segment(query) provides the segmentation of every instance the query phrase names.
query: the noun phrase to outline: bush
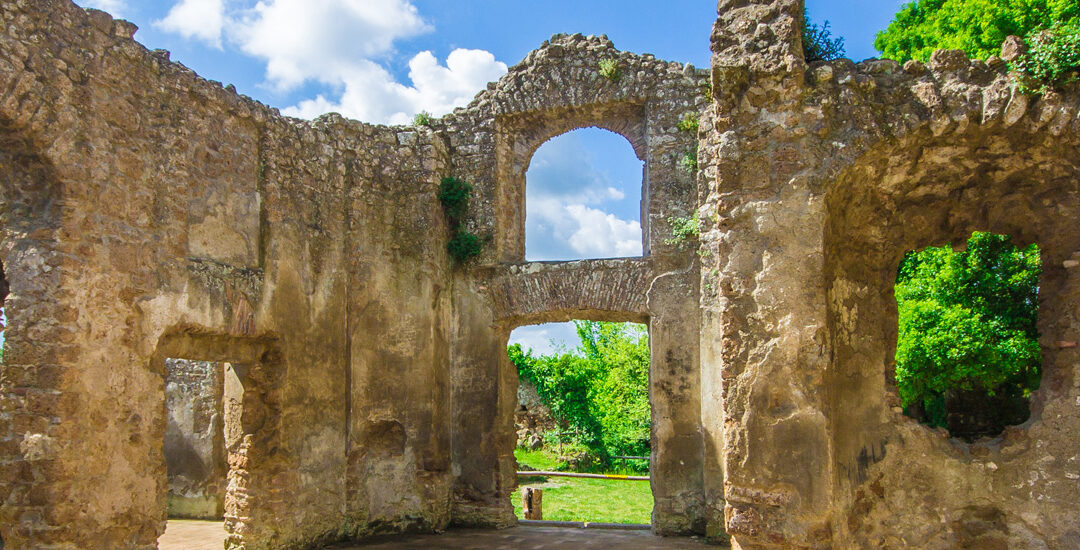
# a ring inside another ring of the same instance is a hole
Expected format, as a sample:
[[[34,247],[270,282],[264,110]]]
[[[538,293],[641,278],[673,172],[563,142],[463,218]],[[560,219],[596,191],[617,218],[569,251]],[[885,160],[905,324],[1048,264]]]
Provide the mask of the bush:
[[[439,191],[438,197],[443,206],[444,210],[449,218],[452,226],[455,228],[460,225],[468,210],[469,200],[472,190],[472,185],[462,180],[451,177],[447,177],[442,180]]]
[[[622,77],[622,72],[616,59],[612,58],[606,58],[599,61],[599,75],[613,82],[617,81]]]
[[[1070,24],[1056,24],[1049,29],[1035,33],[1027,38],[1028,52],[1016,61],[1014,67],[1021,75],[1018,81],[1020,90],[1026,93],[1045,93],[1056,87],[1059,87],[1077,80],[1077,73],[1080,68],[1080,21]]]
[[[832,60],[844,57],[846,53],[843,37],[833,37],[829,27],[829,22],[825,21],[823,25],[819,26],[811,21],[808,13],[804,8],[803,31],[803,42],[804,58],[807,63]]]
[[[448,218],[450,227],[453,235],[447,245],[447,249],[450,254],[457,262],[462,263],[478,255],[482,252],[484,241],[478,236],[469,232],[462,227],[464,219],[468,212],[469,200],[472,190],[472,185],[462,180],[451,177],[447,177],[442,180],[439,188],[438,197]]]
[[[478,236],[466,231],[460,230],[456,232],[447,245],[447,249],[450,254],[457,262],[462,263],[480,254],[483,248],[483,240]]]
[[[1039,385],[1041,356],[1036,325],[1038,282],[1042,267],[1038,247],[1034,244],[1022,249],[1013,245],[1007,236],[976,232],[971,236],[964,251],[953,251],[951,247],[932,247],[906,255],[899,269],[895,289],[899,320],[896,359],[896,378],[901,401],[911,414],[934,426],[947,426],[948,401],[975,396],[1017,395],[1025,397]]]
[[[1041,29],[1047,29],[1058,23],[1075,23],[1080,17],[1080,3],[1073,0],[919,0],[910,2],[902,6],[887,29],[878,33],[874,44],[883,57],[902,62],[913,59],[926,62],[934,51],[940,49],[960,49],[973,58],[983,59],[1000,53],[1002,42],[1008,35],[1029,36]]]

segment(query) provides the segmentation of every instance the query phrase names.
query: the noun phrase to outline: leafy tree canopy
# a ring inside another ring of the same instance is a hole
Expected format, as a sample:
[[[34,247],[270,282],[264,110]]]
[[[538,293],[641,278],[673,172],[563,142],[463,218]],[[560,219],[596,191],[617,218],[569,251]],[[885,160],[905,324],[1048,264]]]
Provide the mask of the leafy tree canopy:
[[[551,410],[552,414],[569,432],[576,443],[582,444],[603,461],[612,456],[649,454],[650,430],[650,411],[648,397],[649,351],[648,334],[640,324],[575,321],[579,342],[575,349],[550,356],[537,356],[524,352],[517,343],[508,347],[508,354],[521,376],[534,384],[541,400]]]
[[[1047,29],[1057,24],[1080,21],[1080,3],[1075,0],[916,0],[902,6],[887,29],[878,33],[874,44],[884,57],[902,62],[912,59],[926,61],[936,49],[962,49],[970,56],[983,59],[1000,52],[1002,41],[1010,35],[1026,37],[1041,29]]]
[[[905,407],[917,405],[927,412],[931,425],[944,425],[944,397],[948,392],[958,390],[985,392],[988,396],[1000,392],[1026,394],[1038,387],[1041,357],[1036,326],[1038,283],[1041,272],[1041,262],[1037,245],[1019,248],[1007,236],[977,232],[968,240],[966,250],[955,251],[950,247],[932,247],[908,254],[900,265],[895,290],[898,305],[899,327],[896,357],[896,375],[900,396]]]

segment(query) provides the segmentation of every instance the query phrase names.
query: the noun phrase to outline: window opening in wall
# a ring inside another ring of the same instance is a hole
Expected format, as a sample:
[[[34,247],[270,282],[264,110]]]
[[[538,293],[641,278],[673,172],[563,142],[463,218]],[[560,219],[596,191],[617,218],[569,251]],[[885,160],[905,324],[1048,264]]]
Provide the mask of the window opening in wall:
[[[642,256],[643,240],[641,223],[642,201],[643,162],[638,159],[629,141],[619,134],[598,128],[584,128],[562,134],[542,144],[533,155],[526,176],[526,259],[533,261]]]
[[[1040,384],[1041,360],[1037,326],[1039,279],[1042,271],[1038,245],[1021,246],[1014,245],[1008,236],[975,232],[961,250],[950,246],[932,247],[906,254],[899,267],[895,290],[898,307],[898,335],[896,357],[896,382],[905,413],[931,426],[947,428],[951,435],[968,441],[1000,434],[1006,426],[1021,424],[1030,417],[1029,396]]]
[[[239,427],[243,389],[240,385],[236,367],[230,363],[171,358],[165,360],[167,374],[165,390],[166,427],[163,447],[167,470],[167,507],[168,521],[165,533],[158,542],[160,550],[195,548],[199,543],[221,547],[225,538],[224,521],[227,488],[230,474],[228,456],[230,445],[235,446]]]
[[[517,445],[515,453],[519,471],[553,472],[564,475],[519,475],[519,490],[512,499],[519,519],[650,524],[653,505],[649,476],[651,417],[648,388],[650,363],[649,338],[645,324],[575,321],[571,322],[520,327],[511,334],[508,353],[519,374],[518,405],[515,414]],[[533,496],[538,488],[542,493],[538,508],[525,515],[526,493]],[[596,477],[562,477],[583,474]]]

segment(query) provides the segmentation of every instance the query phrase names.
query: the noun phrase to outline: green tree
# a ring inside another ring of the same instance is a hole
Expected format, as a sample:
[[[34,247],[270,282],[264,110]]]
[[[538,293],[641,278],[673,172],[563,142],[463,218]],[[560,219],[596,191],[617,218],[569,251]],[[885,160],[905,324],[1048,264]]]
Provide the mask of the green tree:
[[[899,328],[896,356],[896,378],[901,399],[905,407],[922,408],[928,422],[937,426],[945,425],[945,399],[952,391],[976,392],[990,396],[1000,393],[1025,396],[1038,387],[1041,357],[1036,326],[1038,282],[1042,269],[1037,244],[1019,249],[1007,236],[977,232],[968,240],[966,250],[955,251],[950,247],[933,247],[907,254],[899,268],[895,291],[898,306]]]
[[[936,49],[958,49],[967,52],[970,56],[983,59],[1000,52],[1002,42],[1009,35],[1028,37],[1038,30],[1050,28],[1056,24],[1074,22],[1080,19],[1080,4],[1075,0],[915,0],[902,6],[887,29],[878,33],[874,44],[884,57],[902,62],[912,59],[926,61]]]
[[[551,411],[554,418],[568,430],[576,442],[582,444],[604,463],[612,456],[649,454],[651,421],[648,393],[649,355],[648,334],[642,326],[630,323],[575,321],[579,344],[572,350],[548,356],[534,356],[516,344],[508,346],[508,355],[519,371],[519,375],[533,383],[541,400]]]

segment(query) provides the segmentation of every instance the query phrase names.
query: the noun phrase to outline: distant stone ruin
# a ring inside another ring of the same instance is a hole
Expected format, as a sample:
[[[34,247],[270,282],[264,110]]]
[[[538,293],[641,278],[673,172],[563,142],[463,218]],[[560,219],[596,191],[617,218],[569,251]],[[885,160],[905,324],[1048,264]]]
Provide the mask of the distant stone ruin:
[[[328,114],[311,123],[287,118],[135,43],[134,25],[62,0],[0,2],[0,253],[7,320],[0,384],[0,538],[6,549],[154,549],[167,517],[167,358],[230,364],[223,395],[227,487],[223,503],[228,548],[298,548],[381,533],[514,525],[516,372],[504,349],[516,326],[581,318],[649,323],[651,353],[653,530],[661,535],[706,534],[744,548],[1074,548],[1080,546],[1080,375],[1080,273],[1080,89],[1034,97],[1015,92],[1005,63],[939,50],[928,64],[843,60],[806,65],[801,53],[801,0],[720,0],[711,71],[618,51],[607,38],[556,35],[463,108],[421,127],[371,125]],[[893,379],[897,316],[892,284],[905,251],[964,239],[975,229],[1007,234],[1019,243],[1038,242],[1043,252],[1040,321],[1044,375],[1028,421],[991,440],[963,443],[902,415]],[[542,263],[524,261],[525,172],[535,149],[556,135],[591,125],[626,136],[645,165],[642,208],[643,258]],[[461,266],[446,253],[449,229],[436,193],[446,175],[476,186],[466,228],[487,240],[483,255]],[[671,220],[698,212],[704,226],[698,243],[672,243]],[[612,58],[622,71],[618,79],[599,75],[599,63]],[[702,121],[697,135],[677,129],[688,113]]]

